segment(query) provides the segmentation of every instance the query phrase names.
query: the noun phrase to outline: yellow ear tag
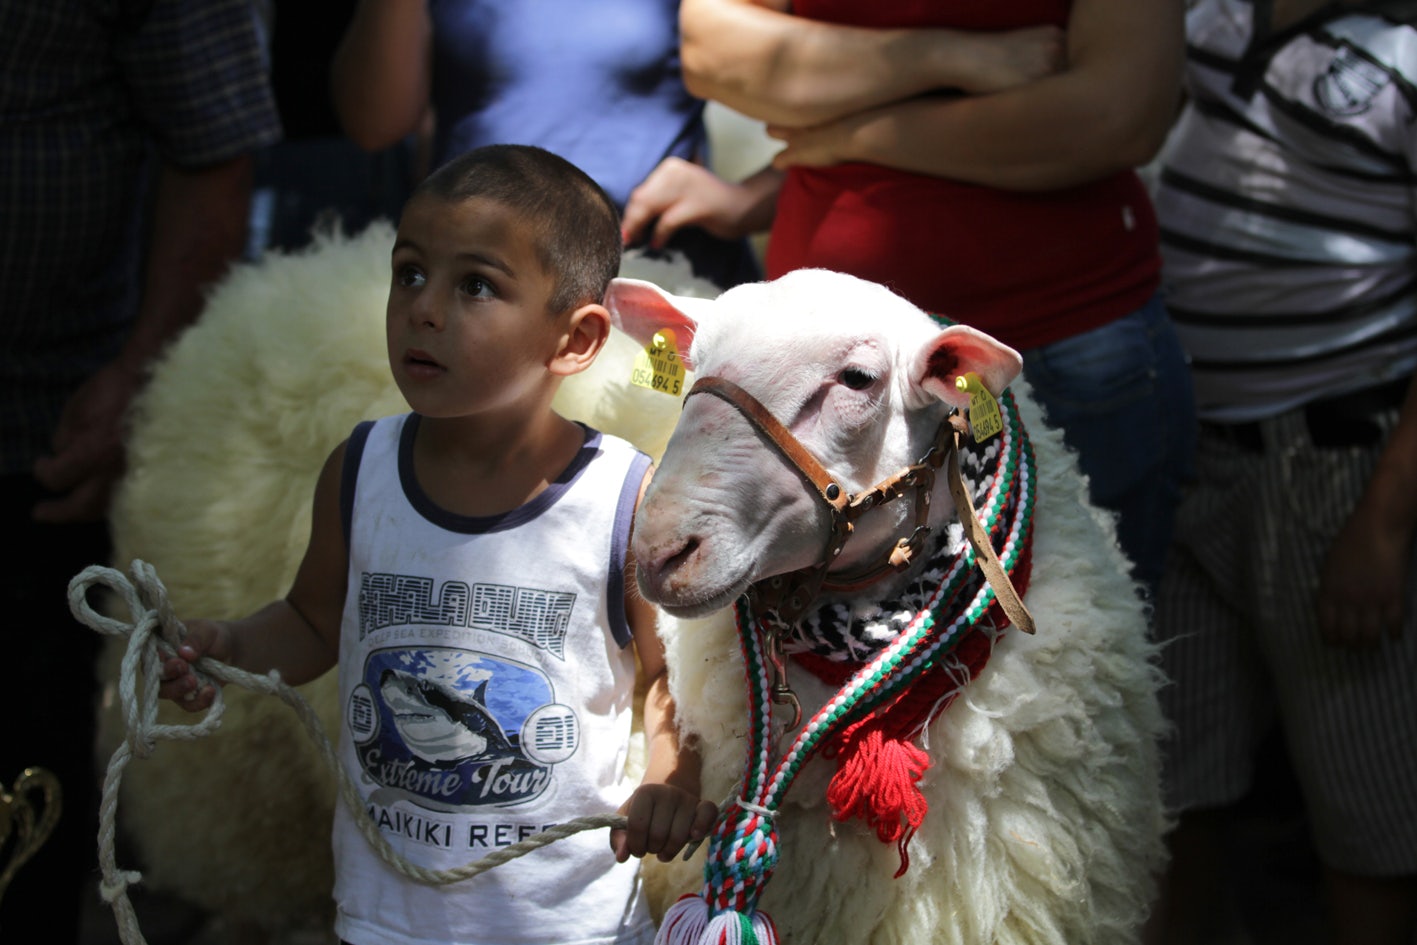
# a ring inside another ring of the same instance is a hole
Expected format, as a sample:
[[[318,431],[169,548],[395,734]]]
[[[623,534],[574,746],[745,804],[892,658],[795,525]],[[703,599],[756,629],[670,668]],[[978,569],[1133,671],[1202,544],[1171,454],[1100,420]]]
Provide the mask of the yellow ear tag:
[[[632,384],[677,397],[682,392],[685,370],[678,354],[674,332],[668,328],[657,331],[649,345],[637,352],[631,378]]]
[[[956,388],[970,394],[969,420],[976,442],[981,442],[1003,431],[1003,422],[997,401],[975,372],[969,372],[956,378]]]

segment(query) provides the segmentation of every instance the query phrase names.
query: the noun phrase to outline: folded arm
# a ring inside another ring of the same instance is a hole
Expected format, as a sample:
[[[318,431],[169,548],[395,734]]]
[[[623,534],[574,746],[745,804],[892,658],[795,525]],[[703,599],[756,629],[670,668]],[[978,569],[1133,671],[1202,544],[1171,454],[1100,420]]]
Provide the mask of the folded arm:
[[[786,127],[806,127],[936,90],[992,91],[1047,74],[1061,65],[1062,32],[1050,26],[996,33],[935,29],[871,29],[828,24],[786,14],[787,0],[684,0],[680,9],[682,60],[686,84],[695,95],[721,102],[750,117]]]
[[[778,126],[769,130],[788,144],[775,164],[817,166],[860,161],[977,184],[1017,190],[1052,190],[1088,182],[1148,162],[1165,139],[1180,101],[1180,78],[1184,55],[1183,0],[1076,0],[1067,32],[1067,67],[1060,73],[989,95],[919,97],[867,110],[809,129]]]

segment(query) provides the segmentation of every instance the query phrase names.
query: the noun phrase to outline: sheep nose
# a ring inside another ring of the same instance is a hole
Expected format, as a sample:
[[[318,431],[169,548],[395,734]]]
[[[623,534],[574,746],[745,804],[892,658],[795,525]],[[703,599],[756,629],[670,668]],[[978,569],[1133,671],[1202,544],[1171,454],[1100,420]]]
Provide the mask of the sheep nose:
[[[681,576],[694,560],[700,549],[702,542],[698,536],[689,535],[647,548],[636,548],[636,560],[641,586],[651,593],[662,593],[674,585],[684,583]]]

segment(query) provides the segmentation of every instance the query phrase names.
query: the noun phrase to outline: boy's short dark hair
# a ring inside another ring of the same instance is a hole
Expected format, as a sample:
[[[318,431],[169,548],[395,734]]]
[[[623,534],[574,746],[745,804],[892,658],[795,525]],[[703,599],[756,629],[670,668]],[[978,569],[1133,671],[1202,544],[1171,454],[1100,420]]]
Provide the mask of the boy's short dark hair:
[[[619,211],[603,189],[575,165],[545,149],[524,145],[488,145],[468,151],[442,165],[416,188],[413,195],[429,194],[449,201],[479,197],[497,201],[518,213],[530,227],[539,261],[555,281],[548,309],[557,315],[585,304],[602,302],[609,282],[618,274],[622,251]]]

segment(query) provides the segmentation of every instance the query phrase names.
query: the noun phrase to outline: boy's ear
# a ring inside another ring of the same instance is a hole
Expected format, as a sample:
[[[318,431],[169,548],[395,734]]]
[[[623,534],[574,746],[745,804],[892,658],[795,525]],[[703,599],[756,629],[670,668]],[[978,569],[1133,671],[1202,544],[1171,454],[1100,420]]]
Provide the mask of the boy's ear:
[[[603,305],[592,303],[580,307],[571,313],[557,350],[548,366],[553,374],[564,377],[580,373],[590,367],[606,343],[611,329],[611,319],[608,311]]]

